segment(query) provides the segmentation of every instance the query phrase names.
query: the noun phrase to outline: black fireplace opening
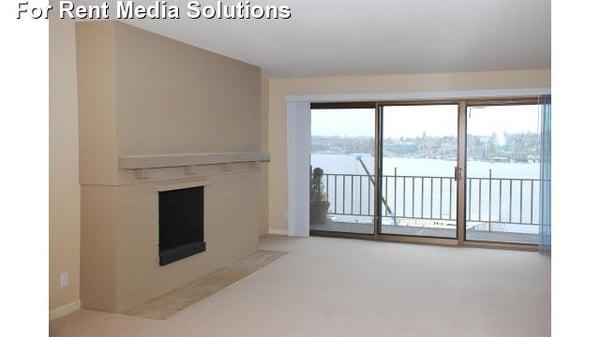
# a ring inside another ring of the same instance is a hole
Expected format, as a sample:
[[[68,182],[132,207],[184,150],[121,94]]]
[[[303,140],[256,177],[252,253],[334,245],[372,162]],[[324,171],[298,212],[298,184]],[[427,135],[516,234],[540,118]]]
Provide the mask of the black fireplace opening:
[[[196,187],[165,191],[159,192],[159,265],[163,266],[207,250],[204,240],[204,186]]]

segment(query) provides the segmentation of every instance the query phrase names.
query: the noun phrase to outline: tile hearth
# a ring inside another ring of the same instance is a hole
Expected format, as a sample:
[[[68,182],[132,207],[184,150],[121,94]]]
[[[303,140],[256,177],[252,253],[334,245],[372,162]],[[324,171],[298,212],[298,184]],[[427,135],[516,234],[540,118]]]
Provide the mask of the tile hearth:
[[[195,281],[181,288],[173,290],[167,293],[154,298],[123,313],[125,314],[138,317],[163,320],[171,316],[177,312],[233,284],[264,267],[287,253],[282,251],[259,250],[228,266],[222,267]]]

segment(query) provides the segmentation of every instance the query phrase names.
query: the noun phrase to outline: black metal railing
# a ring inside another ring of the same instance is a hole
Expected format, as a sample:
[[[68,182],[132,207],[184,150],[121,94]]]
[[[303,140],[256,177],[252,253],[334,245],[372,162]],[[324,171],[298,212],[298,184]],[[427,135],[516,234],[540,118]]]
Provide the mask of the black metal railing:
[[[519,178],[495,178],[497,177],[467,177],[465,208],[467,222],[489,223],[491,229],[491,223],[535,225],[539,225],[539,214],[537,201],[539,193],[539,179]],[[457,186],[453,176],[411,176],[410,175],[382,175],[382,217],[392,219],[395,224],[397,219],[419,219],[456,221]],[[327,173],[322,176],[326,198],[330,203],[328,214],[352,216],[374,216],[374,180],[368,174],[337,174]]]

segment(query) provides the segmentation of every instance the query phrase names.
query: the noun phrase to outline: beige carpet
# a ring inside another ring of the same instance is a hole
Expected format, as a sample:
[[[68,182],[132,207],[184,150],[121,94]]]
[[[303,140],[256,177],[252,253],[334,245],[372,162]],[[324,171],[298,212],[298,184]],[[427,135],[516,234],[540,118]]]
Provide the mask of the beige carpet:
[[[288,251],[285,255],[242,280],[182,310],[165,320],[157,320],[82,310],[50,323],[51,336],[77,337],[98,336],[222,337],[245,336],[251,337],[322,336],[358,337],[371,336],[384,337],[388,336],[501,337],[550,336],[550,260],[536,253],[472,248],[460,248],[316,237],[301,239],[271,236],[261,240],[261,249]]]
[[[144,318],[157,319],[165,319],[171,316],[177,312],[209,296],[255,272],[265,266],[287,253],[279,251],[259,250],[258,251],[228,266],[219,269],[181,288],[172,291],[152,299],[147,302],[140,305],[129,310],[125,314]]]

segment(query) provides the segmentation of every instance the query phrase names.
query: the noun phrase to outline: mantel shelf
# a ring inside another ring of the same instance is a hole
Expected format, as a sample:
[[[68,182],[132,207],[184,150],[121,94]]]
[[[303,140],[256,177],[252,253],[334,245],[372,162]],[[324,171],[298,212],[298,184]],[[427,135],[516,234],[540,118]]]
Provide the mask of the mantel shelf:
[[[229,152],[225,153],[200,153],[178,154],[135,155],[119,156],[119,169],[126,169],[137,170],[180,167],[212,165],[229,164],[251,162],[266,162],[270,161],[270,157],[269,153],[259,152]]]

